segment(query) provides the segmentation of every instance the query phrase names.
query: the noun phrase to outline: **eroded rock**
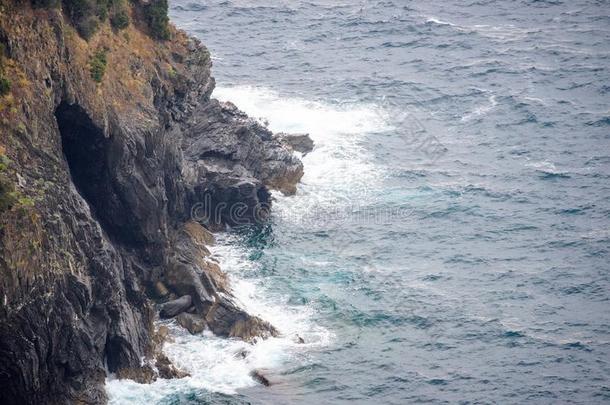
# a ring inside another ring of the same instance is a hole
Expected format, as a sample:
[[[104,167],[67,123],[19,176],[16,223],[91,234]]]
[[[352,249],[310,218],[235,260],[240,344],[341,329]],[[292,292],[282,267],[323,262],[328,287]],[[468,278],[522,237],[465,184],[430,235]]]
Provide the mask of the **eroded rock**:
[[[182,313],[176,317],[176,321],[183,327],[188,330],[192,334],[198,334],[204,331],[206,323],[204,319],[200,316],[195,314],[187,313]]]
[[[296,151],[300,152],[304,155],[312,151],[314,147],[314,143],[308,134],[295,134],[283,133],[279,133],[275,136],[292,149]]]
[[[148,384],[153,382],[157,380],[157,375],[151,366],[144,366],[142,367],[138,367],[122,368],[116,371],[116,377],[119,379],[128,379],[132,380],[141,384]]]
[[[201,245],[206,246],[210,246],[215,244],[215,239],[214,235],[200,224],[194,221],[189,221],[184,225],[184,229],[189,235],[195,243]]]
[[[165,379],[171,379],[176,378],[178,379],[190,376],[190,373],[177,369],[164,353],[159,353],[156,358],[155,366],[158,371],[159,377]]]
[[[206,322],[213,333],[221,336],[234,337],[240,338],[249,342],[259,338],[266,338],[274,336],[278,336],[278,331],[269,323],[255,316],[251,316],[237,306],[227,298],[223,298],[214,304],[206,316]]]
[[[160,312],[160,317],[165,318],[170,318],[175,316],[187,310],[192,304],[192,299],[190,295],[184,295],[177,299],[162,304]]]

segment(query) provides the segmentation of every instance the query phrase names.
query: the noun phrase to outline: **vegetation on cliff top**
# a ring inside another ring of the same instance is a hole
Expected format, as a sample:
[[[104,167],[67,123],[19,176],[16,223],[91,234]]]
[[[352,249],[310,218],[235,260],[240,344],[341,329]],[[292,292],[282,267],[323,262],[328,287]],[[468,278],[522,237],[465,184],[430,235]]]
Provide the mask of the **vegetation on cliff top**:
[[[87,40],[92,37],[102,24],[109,20],[114,29],[119,30],[126,28],[130,21],[127,0],[31,0],[32,5],[37,8],[61,8],[70,19],[81,36]],[[170,38],[168,10],[168,0],[150,0],[149,4],[141,4],[142,12],[151,36],[158,39],[165,40]],[[139,2],[135,0],[130,1],[135,8]]]
[[[170,35],[169,31],[168,4],[167,0],[152,0],[150,4],[144,8],[148,24],[154,37],[165,40],[169,39]]]

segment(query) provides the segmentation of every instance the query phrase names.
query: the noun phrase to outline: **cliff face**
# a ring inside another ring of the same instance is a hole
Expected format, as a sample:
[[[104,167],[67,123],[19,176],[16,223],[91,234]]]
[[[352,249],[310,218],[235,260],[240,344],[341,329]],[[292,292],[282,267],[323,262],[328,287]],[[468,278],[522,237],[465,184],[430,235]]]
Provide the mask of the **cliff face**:
[[[3,75],[11,82],[10,90],[0,97],[0,382],[3,403],[100,403],[106,400],[103,384],[107,371],[127,375],[126,370],[149,370],[155,356],[155,301],[190,294],[193,303],[192,314],[201,317],[216,334],[246,338],[277,333],[271,325],[242,311],[232,301],[225,277],[204,247],[211,235],[205,230],[254,220],[264,215],[270,202],[268,187],[292,193],[302,174],[302,164],[264,128],[232,106],[209,98],[214,87],[209,52],[197,41],[170,27],[168,41],[152,40],[141,16],[143,6],[136,2],[126,8],[132,24],[118,32],[105,22],[85,41],[61,8],[33,8],[25,1],[5,1],[0,3],[0,38]]]

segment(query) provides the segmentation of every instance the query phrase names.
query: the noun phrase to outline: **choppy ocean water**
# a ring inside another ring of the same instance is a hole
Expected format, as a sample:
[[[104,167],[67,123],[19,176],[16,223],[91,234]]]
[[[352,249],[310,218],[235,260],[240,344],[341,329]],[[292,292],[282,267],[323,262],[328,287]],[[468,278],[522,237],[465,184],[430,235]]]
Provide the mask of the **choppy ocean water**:
[[[112,403],[360,403],[459,402],[508,403],[541,402],[608,403],[610,392],[610,1],[449,1],[435,6],[423,1],[264,1],[170,0],[172,21],[203,41],[212,51],[218,98],[231,101],[251,115],[266,120],[273,131],[310,132],[317,149],[303,158],[306,173],[296,197],[277,196],[271,221],[266,226],[223,234],[213,252],[232,277],[235,293],[246,308],[275,324],[285,335],[250,347],[242,342],[185,334],[176,328],[177,339],[165,349],[170,357],[193,377],[144,385],[109,379],[108,388]],[[265,389],[248,376],[252,369],[264,370],[274,385]],[[243,347],[252,352],[245,360],[234,356]],[[295,335],[305,338],[306,344],[295,344]]]

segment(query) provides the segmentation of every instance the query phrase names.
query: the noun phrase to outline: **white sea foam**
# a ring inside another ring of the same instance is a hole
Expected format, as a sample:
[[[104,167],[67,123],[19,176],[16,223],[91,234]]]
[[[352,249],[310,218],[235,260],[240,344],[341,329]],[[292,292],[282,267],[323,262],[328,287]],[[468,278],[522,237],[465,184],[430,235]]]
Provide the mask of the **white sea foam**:
[[[432,23],[440,25],[444,25],[455,26],[453,23],[441,20],[435,17],[430,17],[426,19],[426,23]]]
[[[288,363],[298,362],[308,351],[329,345],[333,337],[331,332],[312,321],[312,310],[306,306],[290,306],[287,302],[288,298],[281,296],[262,284],[264,280],[249,277],[257,264],[248,259],[248,250],[236,244],[231,235],[220,235],[217,245],[210,248],[213,254],[230,277],[232,290],[240,306],[250,313],[271,322],[281,333],[280,337],[262,340],[254,344],[249,344],[240,340],[216,337],[207,331],[200,335],[191,335],[172,320],[158,322],[169,327],[174,341],[165,344],[164,351],[177,367],[189,372],[192,376],[177,380],[158,380],[151,385],[140,384],[127,380],[118,380],[112,376],[106,382],[111,404],[140,403],[157,403],[165,398],[192,393],[203,399],[211,392],[235,394],[238,389],[256,385],[250,374],[254,370],[266,370],[272,375],[274,370]],[[304,345],[296,342],[297,335],[305,340]],[[244,358],[238,354],[245,350],[249,354]]]
[[[488,103],[480,106],[471,112],[463,116],[461,119],[462,122],[466,122],[476,118],[484,115],[493,110],[497,105],[497,101],[495,95],[491,95],[488,100]]]
[[[426,24],[434,24],[446,26],[449,26],[458,31],[476,33],[484,37],[490,38],[502,42],[509,42],[522,39],[535,32],[535,30],[525,28],[517,27],[511,24],[501,25],[476,24],[471,26],[467,25],[462,25],[442,20],[434,16],[423,16]]]
[[[380,168],[372,163],[363,148],[362,143],[366,134],[391,130],[390,119],[387,110],[375,104],[340,102],[324,102],[312,101],[297,97],[284,97],[277,93],[268,89],[248,86],[220,87],[213,94],[221,100],[230,100],[251,116],[269,123],[269,128],[275,132],[308,133],[315,142],[315,150],[302,158],[305,166],[305,173],[299,186],[298,198],[285,198],[278,194],[274,194],[278,202],[274,208],[274,214],[287,218],[298,220],[321,209],[333,208],[374,195],[373,191],[384,175]]]

